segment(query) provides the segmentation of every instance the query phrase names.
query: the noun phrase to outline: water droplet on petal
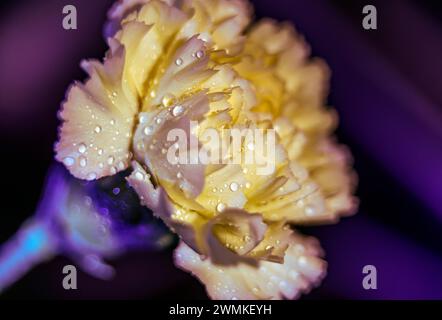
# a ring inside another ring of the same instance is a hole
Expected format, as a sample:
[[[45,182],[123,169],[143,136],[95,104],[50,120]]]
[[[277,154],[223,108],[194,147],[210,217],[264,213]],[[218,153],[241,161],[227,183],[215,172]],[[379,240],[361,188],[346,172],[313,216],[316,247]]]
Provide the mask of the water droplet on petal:
[[[80,157],[79,159],[79,163],[80,167],[86,167],[87,163],[87,159],[84,157]]]
[[[87,146],[83,143],[81,143],[78,148],[78,152],[82,154],[84,154],[86,152],[87,148]]]
[[[223,203],[219,203],[216,208],[216,209],[218,212],[222,212],[224,209],[225,211],[226,205]]]
[[[94,130],[94,132],[98,134],[98,132],[99,134],[102,130],[101,126],[96,126]]]
[[[174,98],[174,96],[170,94],[165,94],[162,100],[162,102],[163,106],[168,107],[172,105]]]
[[[177,116],[181,115],[183,113],[184,109],[185,108],[181,105],[176,105],[172,110],[172,115],[176,117]]]
[[[200,59],[204,56],[204,52],[201,50],[200,50],[195,53],[197,54],[195,54],[198,59]]]
[[[72,166],[75,162],[75,159],[71,157],[65,157],[63,160],[64,165],[68,167]]]
[[[144,174],[142,172],[138,171],[136,171],[135,174],[135,178],[140,181],[144,180]]]
[[[140,151],[144,150],[145,146],[143,142],[141,141],[137,143],[137,149]]]
[[[109,156],[108,160],[107,161],[108,164],[111,165],[113,164],[115,160],[113,156]]]
[[[232,182],[230,185],[230,189],[233,193],[234,192],[238,191],[239,186],[238,185],[236,182]]]
[[[143,114],[141,115],[140,115],[139,120],[140,124],[141,122],[142,124],[147,122],[148,121],[148,117],[144,114]]]
[[[181,66],[183,63],[183,59],[179,58],[178,57],[175,61],[175,63],[177,66]]]
[[[307,258],[304,256],[300,256],[298,259],[298,263],[301,265],[306,265],[307,263]]]
[[[150,126],[148,126],[144,128],[143,132],[145,135],[149,135],[152,134],[153,130],[154,129]]]
[[[316,211],[314,207],[310,206],[306,206],[305,210],[304,210],[306,215],[308,216],[312,216],[315,215]]]
[[[94,172],[90,172],[87,176],[87,180],[95,180],[97,177],[96,173]]]

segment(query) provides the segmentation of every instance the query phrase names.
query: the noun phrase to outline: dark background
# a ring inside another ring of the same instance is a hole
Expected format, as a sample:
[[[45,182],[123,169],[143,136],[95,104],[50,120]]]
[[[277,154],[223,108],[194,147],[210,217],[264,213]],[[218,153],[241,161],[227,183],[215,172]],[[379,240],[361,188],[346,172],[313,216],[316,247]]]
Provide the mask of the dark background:
[[[256,18],[267,16],[280,20],[292,20],[311,45],[313,54],[326,59],[333,73],[329,101],[340,112],[339,140],[352,149],[359,178],[357,194],[361,201],[358,215],[344,219],[337,225],[301,229],[318,237],[327,255],[329,274],[321,286],[302,299],[341,298],[366,299],[442,299],[442,13],[442,3],[438,1],[389,0],[385,1],[254,0]],[[6,241],[35,210],[43,186],[45,175],[52,161],[58,122],[56,114],[68,86],[75,79],[82,80],[85,76],[79,67],[80,60],[86,58],[102,58],[106,48],[102,34],[106,11],[114,1],[58,0],[1,1],[0,9],[0,106],[1,176],[0,243]],[[62,287],[62,267],[71,261],[60,257],[39,266],[1,295],[0,299],[155,298],[206,298],[204,289],[195,278],[173,267],[171,249],[165,252],[128,254],[112,263],[118,272],[114,280],[107,282],[95,279],[79,271],[78,290],[65,291]],[[62,7],[74,3],[78,12],[78,31],[65,31],[62,27]],[[367,4],[376,5],[378,12],[378,30],[367,31],[362,28],[362,7]],[[376,265],[378,272],[378,290],[367,291],[362,288],[362,267],[368,264]]]

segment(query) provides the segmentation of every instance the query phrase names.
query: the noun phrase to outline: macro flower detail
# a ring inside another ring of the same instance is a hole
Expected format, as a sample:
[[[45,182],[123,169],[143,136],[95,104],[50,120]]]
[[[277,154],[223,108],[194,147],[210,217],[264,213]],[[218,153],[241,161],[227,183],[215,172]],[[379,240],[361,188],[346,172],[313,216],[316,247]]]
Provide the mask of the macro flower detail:
[[[325,274],[326,264],[322,259],[322,251],[316,240],[304,237],[292,230],[291,225],[336,221],[339,216],[353,213],[357,202],[352,195],[355,177],[350,168],[350,157],[345,148],[337,145],[330,134],[336,123],[336,114],[324,106],[327,91],[328,71],[323,61],[309,58],[308,47],[292,27],[266,20],[251,26],[251,7],[246,0],[187,0],[183,1],[129,0],[117,2],[109,13],[106,31],[109,48],[103,63],[94,60],[81,63],[89,78],[83,83],[75,82],[69,90],[61,111],[60,139],[55,147],[56,157],[77,179],[96,180],[129,169],[128,182],[138,195],[141,203],[153,211],[181,240],[174,256],[176,265],[192,273],[204,283],[210,296],[215,299],[270,299],[295,298],[318,284]]]

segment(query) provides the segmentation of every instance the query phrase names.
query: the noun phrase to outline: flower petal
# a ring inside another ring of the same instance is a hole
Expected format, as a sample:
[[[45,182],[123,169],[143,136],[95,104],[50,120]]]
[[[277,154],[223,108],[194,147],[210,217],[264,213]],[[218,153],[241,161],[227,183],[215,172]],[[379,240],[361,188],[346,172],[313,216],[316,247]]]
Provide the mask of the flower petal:
[[[123,47],[119,45],[109,52],[107,59],[103,64],[96,61],[86,61],[82,63],[83,68],[87,71],[90,77],[85,84],[75,83],[70,89],[59,116],[63,121],[59,132],[60,140],[55,146],[56,159],[64,164],[76,178],[92,180],[105,176],[112,175],[126,168],[130,161],[130,149],[134,114],[138,107],[136,95],[122,80],[125,52]]]
[[[136,158],[147,165],[151,171],[160,181],[164,181],[177,186],[183,190],[189,197],[194,198],[200,193],[204,186],[204,174],[205,166],[197,161],[183,163],[175,162],[171,154],[175,152],[175,146],[178,146],[177,150],[186,152],[189,157],[194,154],[198,155],[198,149],[199,145],[198,140],[192,131],[191,121],[199,121],[209,109],[209,102],[206,94],[203,92],[195,95],[181,102],[170,110],[167,108],[163,108],[156,111],[141,113],[140,118],[142,123],[138,126],[134,137],[135,151]],[[172,132],[184,137],[176,142],[170,141]],[[180,113],[174,111],[179,108]],[[195,145],[191,142],[195,140]]]
[[[322,251],[315,238],[307,238],[297,234],[292,234],[289,247],[286,251],[283,263],[261,261],[257,264],[242,262],[233,266],[226,266],[215,264],[208,258],[204,259],[183,242],[176,248],[174,256],[176,265],[181,268],[192,273],[205,285],[209,296],[213,299],[284,299],[295,299],[302,293],[306,293],[320,282],[325,275],[326,269],[326,262],[321,259]]]
[[[138,162],[134,161],[132,164],[134,170],[127,179],[129,183],[134,189],[139,196],[141,203],[151,209],[158,218],[162,219],[165,224],[174,232],[178,234],[185,242],[195,250],[199,250],[199,246],[197,244],[197,234],[196,229],[200,230],[200,227],[207,222],[204,218],[194,211],[188,210],[177,205],[170,199],[164,188],[160,186],[156,187],[151,182],[151,177]]]
[[[210,257],[211,260],[219,264],[235,264],[238,260],[239,256],[245,256],[255,248],[263,239],[267,229],[267,225],[263,222],[262,217],[258,214],[252,214],[240,209],[230,208],[226,208],[214,218],[210,220],[204,227],[204,243],[201,243],[204,254]]]

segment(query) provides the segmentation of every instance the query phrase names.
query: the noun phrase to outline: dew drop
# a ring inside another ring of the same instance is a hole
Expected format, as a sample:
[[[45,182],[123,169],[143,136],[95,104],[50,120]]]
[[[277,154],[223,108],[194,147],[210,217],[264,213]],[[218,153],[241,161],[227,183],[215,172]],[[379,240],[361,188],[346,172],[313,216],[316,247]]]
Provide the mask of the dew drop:
[[[68,167],[72,166],[73,164],[74,166],[75,160],[75,159],[71,157],[65,157],[63,160],[64,165]]]
[[[298,259],[298,263],[301,265],[306,265],[307,263],[307,258],[304,256],[300,256]]]
[[[230,185],[230,189],[233,193],[234,192],[238,191],[239,186],[238,185],[236,182],[232,182]]]
[[[99,134],[102,130],[101,126],[96,126],[94,130],[94,132],[98,134],[98,132]]]
[[[103,151],[104,153],[103,149],[99,148],[101,149],[98,149],[98,153],[99,155],[103,155]]]
[[[218,212],[222,212],[224,209],[225,211],[226,205],[223,203],[219,203],[216,208],[216,209]]]
[[[172,105],[174,98],[174,96],[170,94],[166,94],[166,96],[165,94],[162,100],[162,105],[166,107],[168,107]]]
[[[142,172],[138,171],[136,171],[135,174],[135,178],[140,181],[142,181],[144,178],[144,174]]]
[[[316,211],[314,208],[315,207],[310,206],[306,206],[305,210],[304,210],[306,215],[309,216],[311,216],[315,215]]]
[[[137,143],[137,149],[140,151],[144,150],[145,146],[143,142],[141,141]]]
[[[108,160],[107,158],[107,162],[110,166],[111,165],[113,164],[115,160],[113,156],[109,156]]]
[[[184,109],[185,108],[181,105],[176,105],[172,110],[172,115],[176,117],[177,116],[181,115],[183,113]]]
[[[139,122],[143,124],[147,122],[148,121],[148,117],[144,114],[142,115],[140,115],[139,120]]]
[[[117,187],[112,190],[112,191],[114,195],[118,195],[120,192],[120,188]]]
[[[150,126],[148,126],[144,128],[143,132],[146,136],[152,134],[153,130],[154,129]]]
[[[86,167],[87,163],[87,159],[84,157],[80,157],[79,159],[79,163],[80,167]]]
[[[200,50],[195,53],[197,54],[195,54],[198,59],[200,59],[204,56],[204,52],[201,50]]]
[[[87,146],[83,143],[81,143],[78,148],[78,152],[82,154],[84,154],[86,152],[87,148]]]
[[[97,174],[95,172],[91,172],[87,175],[87,179],[90,180],[95,180],[97,178]]]
[[[181,179],[182,177],[182,173],[180,172],[178,172],[176,176],[177,176],[178,179]]]
[[[181,66],[183,63],[183,59],[179,58],[178,57],[175,61],[175,63],[177,66]]]

